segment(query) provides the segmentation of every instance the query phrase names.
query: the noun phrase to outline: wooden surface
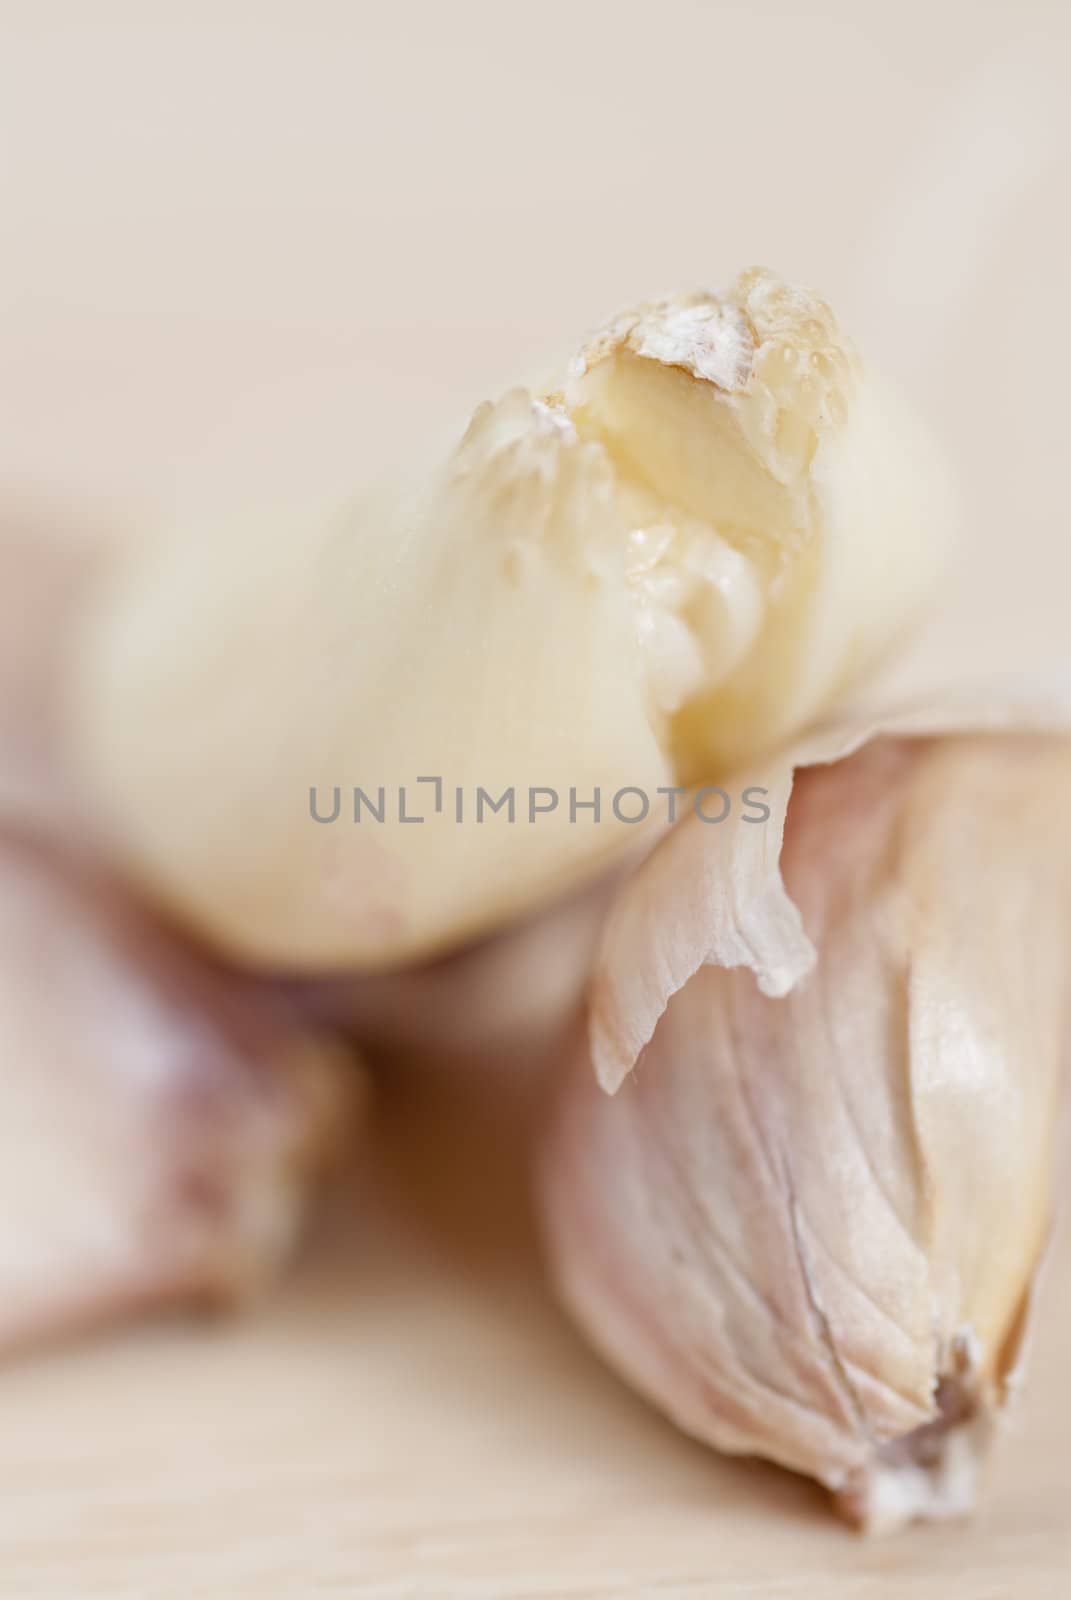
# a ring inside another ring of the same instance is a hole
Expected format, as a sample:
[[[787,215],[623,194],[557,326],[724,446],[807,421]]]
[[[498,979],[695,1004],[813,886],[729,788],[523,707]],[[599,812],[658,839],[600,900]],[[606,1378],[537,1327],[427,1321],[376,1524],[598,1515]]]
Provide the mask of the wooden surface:
[[[462,1090],[447,1079],[393,1079],[371,1113],[377,1158],[336,1201],[327,1237],[279,1295],[251,1319],[193,1327],[163,1326],[41,1357],[0,1375],[0,1593],[16,1597],[242,1600],[346,1595],[391,1600],[585,1600],[800,1596],[892,1600],[1058,1600],[1071,1591],[1071,1394],[1065,1367],[1071,1339],[1071,1251],[1059,1251],[1044,1297],[1030,1387],[993,1469],[986,1505],[973,1525],[917,1530],[885,1542],[865,1542],[832,1519],[821,1494],[805,1482],[765,1466],[721,1459],[683,1439],[605,1373],[557,1313],[541,1283],[525,1195],[522,1129],[528,1119],[524,1098]]]

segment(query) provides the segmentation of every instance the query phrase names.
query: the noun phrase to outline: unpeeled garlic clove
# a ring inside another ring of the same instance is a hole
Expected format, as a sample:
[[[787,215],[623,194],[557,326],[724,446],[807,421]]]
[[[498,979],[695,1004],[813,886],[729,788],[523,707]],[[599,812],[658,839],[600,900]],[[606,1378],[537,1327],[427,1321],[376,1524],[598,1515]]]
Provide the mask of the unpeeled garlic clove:
[[[288,970],[381,968],[432,955],[523,915],[625,854],[641,829],[613,815],[612,798],[624,787],[641,790],[656,815],[658,789],[692,781],[768,746],[810,717],[886,651],[913,621],[943,557],[949,514],[944,476],[918,431],[849,349],[824,302],[763,272],[746,273],[726,295],[699,294],[653,303],[619,319],[537,395],[519,389],[478,410],[460,444],[430,468],[410,471],[327,521],[241,527],[146,541],[131,552],[82,654],[74,712],[82,767],[124,865],[184,919],[241,959]],[[355,786],[378,801],[383,820],[353,821]],[[514,793],[517,810],[476,813],[479,794]],[[530,819],[532,789],[547,808]]]
[[[614,1099],[599,1091],[586,1047],[565,1076],[542,1171],[550,1258],[566,1302],[609,1361],[688,1432],[724,1451],[762,1455],[827,1484],[846,1515],[872,1529],[965,1512],[973,1502],[976,1470],[1018,1362],[1032,1286],[1050,1226],[1054,1148],[1068,1025],[1071,748],[1061,739],[969,737],[880,741],[841,762],[802,773],[789,807],[781,869],[817,955],[815,970],[781,999],[761,994],[752,973],[702,966],[672,998]],[[677,908],[664,880],[662,903],[647,910],[669,930]],[[619,940],[611,953],[620,968],[629,955]]]
[[[353,1063],[328,1037],[305,1029],[273,993],[215,968],[100,877],[22,836],[0,838],[0,1352],[152,1307],[240,1300],[270,1279],[293,1249],[322,1173],[341,1152],[355,1106]]]
[[[72,773],[65,718],[66,689],[80,625],[114,548],[114,539],[98,527],[73,525],[70,516],[19,503],[0,504],[0,819],[85,846],[86,811]]]

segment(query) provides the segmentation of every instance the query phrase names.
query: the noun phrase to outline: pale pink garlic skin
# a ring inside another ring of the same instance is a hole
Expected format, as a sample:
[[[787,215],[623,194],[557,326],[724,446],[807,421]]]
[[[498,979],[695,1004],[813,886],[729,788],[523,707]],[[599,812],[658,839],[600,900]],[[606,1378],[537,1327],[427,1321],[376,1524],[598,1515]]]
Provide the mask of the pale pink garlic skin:
[[[67,739],[66,704],[77,641],[97,586],[113,559],[117,541],[98,526],[72,527],[42,507],[0,506],[0,819],[82,845],[91,831],[87,805],[74,778]]]
[[[99,875],[10,830],[0,837],[0,1354],[160,1305],[234,1301],[261,1287],[291,1254],[321,1176],[343,1147],[355,1103],[355,1067],[338,1045],[301,1027],[269,991],[218,970]]]
[[[1067,744],[1025,737],[877,742],[846,761],[799,775],[789,808],[781,869],[819,958],[814,973],[783,999],[761,995],[751,972],[703,967],[675,995],[615,1098],[599,1090],[585,1043],[564,1075],[541,1174],[550,1260],[567,1306],[612,1364],[687,1432],[724,1451],[762,1455],[826,1483],[848,1516],[874,1529],[970,1509],[976,1465],[1018,1356],[1029,1293],[1049,1228],[1056,1112],[1067,1033],[1071,875],[1064,832],[1071,773]],[[675,906],[663,886],[663,903],[650,911],[670,928]]]

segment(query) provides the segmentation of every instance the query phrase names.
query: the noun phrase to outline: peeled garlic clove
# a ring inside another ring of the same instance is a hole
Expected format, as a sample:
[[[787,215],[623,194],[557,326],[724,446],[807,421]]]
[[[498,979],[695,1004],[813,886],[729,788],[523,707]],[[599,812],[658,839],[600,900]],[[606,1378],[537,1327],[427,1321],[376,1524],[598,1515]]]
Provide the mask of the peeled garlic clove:
[[[762,995],[751,972],[702,967],[672,996],[650,1043],[613,1099],[600,1092],[585,1049],[564,1082],[542,1177],[549,1248],[565,1300],[612,1364],[688,1432],[724,1451],[760,1454],[828,1485],[846,1515],[875,1530],[970,1509],[976,1470],[1018,1359],[1031,1289],[1049,1230],[1057,1108],[1067,1041],[1071,886],[1065,819],[1071,796],[1071,746],[1057,739],[992,736],[874,743],[845,761],[804,772],[792,793],[782,861],[785,883],[818,954],[814,971],[781,999]],[[659,911],[668,928],[677,908],[668,894]]]
[[[659,791],[766,747],[807,718],[889,648],[913,619],[941,561],[949,515],[943,475],[917,431],[850,351],[821,300],[753,271],[727,292],[662,300],[621,318],[536,398],[521,389],[479,409],[461,443],[430,470],[412,472],[323,523],[238,528],[147,542],[132,553],[83,655],[75,710],[82,764],[123,861],[163,901],[236,956],[293,970],[386,966],[432,954],[529,911],[626,852],[641,830],[612,807],[622,787],[642,791],[624,810],[656,814]]]
[[[877,661],[917,615],[943,562],[952,514],[948,483],[927,439],[897,396],[856,355],[821,298],[752,268],[724,296],[698,292],[648,302],[612,321],[575,360],[562,397],[579,432],[604,443],[620,481],[652,497],[688,549],[668,552],[666,561],[706,571],[712,592],[733,602],[738,638],[665,729],[680,782],[697,783],[765,751],[800,726]],[[693,617],[700,639],[733,640],[733,624],[723,616],[710,630]]]
[[[99,880],[30,844],[9,837],[0,842],[0,1351],[160,1305],[236,1300],[261,1286],[290,1254],[320,1175],[337,1153],[352,1108],[351,1065],[328,1039],[301,1031],[271,995],[214,969]]]

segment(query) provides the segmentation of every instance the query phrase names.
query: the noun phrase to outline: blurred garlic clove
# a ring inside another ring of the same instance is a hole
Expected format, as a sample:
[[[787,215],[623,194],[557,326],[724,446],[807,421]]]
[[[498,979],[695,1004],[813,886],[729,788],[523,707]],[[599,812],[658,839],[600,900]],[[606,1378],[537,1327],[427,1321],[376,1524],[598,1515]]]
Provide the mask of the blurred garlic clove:
[[[158,898],[236,957],[284,970],[375,969],[432,956],[526,914],[626,854],[644,829],[614,815],[612,800],[622,787],[643,790],[654,818],[659,788],[689,782],[768,746],[802,723],[885,653],[913,621],[942,561],[950,515],[944,475],[917,430],[853,354],[818,297],[752,270],[725,295],[695,294],[653,303],[619,319],[536,397],[521,389],[478,409],[462,441],[430,470],[410,471],[333,518],[285,527],[249,526],[142,542],[124,565],[81,657],[75,708],[81,763],[121,860]],[[489,808],[509,792],[516,810]]]
[[[5,837],[0,849],[0,1351],[157,1306],[240,1300],[266,1283],[291,1253],[321,1175],[340,1155],[355,1106],[354,1065],[329,1039],[301,1031],[274,995],[214,968],[106,884],[24,840]]]
[[[815,971],[782,999],[762,995],[751,972],[702,967],[672,996],[651,1040],[613,1099],[600,1092],[585,1048],[563,1083],[542,1172],[547,1241],[564,1300],[609,1361],[687,1432],[724,1451],[762,1455],[827,1484],[845,1515],[874,1530],[966,1512],[974,1501],[975,1475],[1019,1358],[1031,1292],[1049,1228],[1057,1114],[1068,1038],[1071,746],[1057,738],[970,737],[876,742],[844,761],[804,772],[792,793],[782,863],[786,884],[818,953]],[[677,909],[668,891],[654,915],[670,928]]]
[[[78,630],[113,548],[112,540],[96,527],[72,526],[70,517],[10,503],[0,508],[0,819],[67,839],[86,841],[86,808],[80,802],[73,777],[64,714],[67,681],[76,647]]]
[[[345,1033],[363,1047],[395,1057],[419,1058],[422,1064],[458,1071],[458,1064],[500,1070],[504,1057],[514,1072],[521,1060],[536,1067],[548,1058],[557,1059],[585,1005],[602,923],[616,885],[616,874],[610,874],[538,914],[448,956],[395,971],[347,977],[298,980],[286,988],[302,1017]]]

